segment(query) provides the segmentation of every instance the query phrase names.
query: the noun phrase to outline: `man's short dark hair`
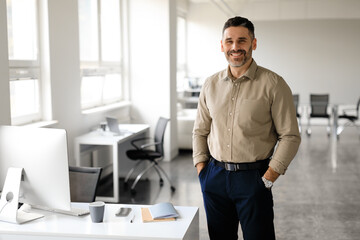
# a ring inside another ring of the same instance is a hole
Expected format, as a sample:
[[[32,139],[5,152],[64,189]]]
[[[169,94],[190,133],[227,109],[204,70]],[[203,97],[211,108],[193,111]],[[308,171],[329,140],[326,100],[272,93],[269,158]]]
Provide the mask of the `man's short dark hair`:
[[[226,21],[224,25],[222,33],[224,33],[225,30],[230,27],[234,27],[241,26],[246,27],[249,31],[250,36],[253,40],[255,37],[255,30],[254,26],[252,22],[246,18],[240,17],[241,16],[237,16],[232,18],[231,18]]]

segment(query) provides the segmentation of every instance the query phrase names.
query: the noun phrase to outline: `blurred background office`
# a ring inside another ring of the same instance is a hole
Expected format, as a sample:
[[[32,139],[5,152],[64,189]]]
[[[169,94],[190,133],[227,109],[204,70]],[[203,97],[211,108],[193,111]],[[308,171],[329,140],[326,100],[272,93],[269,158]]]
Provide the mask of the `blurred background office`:
[[[191,131],[199,92],[206,77],[226,67],[227,63],[220,49],[221,31],[224,23],[230,16],[239,15],[249,18],[254,24],[259,47],[252,54],[258,65],[268,68],[283,76],[299,99],[300,124],[306,125],[309,113],[310,94],[329,94],[329,114],[333,114],[331,106],[336,106],[340,114],[342,108],[355,107],[360,94],[359,68],[360,64],[360,1],[356,0],[77,0],[0,0],[0,125],[25,125],[60,128],[66,129],[68,134],[70,164],[74,166],[74,138],[97,128],[107,115],[117,118],[120,123],[148,123],[152,135],[159,115],[170,119],[165,138],[165,162],[178,159],[179,149],[191,150]],[[319,127],[320,136],[314,136],[316,130],[311,134],[313,139],[320,137],[317,143],[330,140]],[[350,137],[348,146],[359,144],[357,135]],[[322,127],[327,125],[327,119],[312,122]],[[175,178],[194,175],[195,171]],[[351,156],[359,161],[360,153]],[[201,205],[201,195],[199,200],[193,202]],[[186,155],[187,162],[191,161],[190,155]]]
[[[68,130],[71,157],[73,138],[95,127],[109,114],[124,122],[145,122],[154,126],[160,114],[171,119],[166,138],[166,159],[170,160],[178,154],[178,139],[177,116],[187,115],[180,108],[194,108],[187,96],[196,96],[205,77],[227,66],[220,49],[221,28],[226,19],[235,15],[244,15],[254,22],[259,43],[254,55],[258,64],[273,70],[284,77],[294,92],[300,95],[300,104],[309,103],[309,93],[330,93],[330,103],[345,104],[356,104],[360,82],[357,78],[360,52],[360,26],[359,1],[351,0],[342,1],[330,0],[274,0],[270,1],[250,0],[237,1],[225,0],[131,0],[81,0],[77,1],[35,0],[1,0],[0,34],[1,38],[0,54],[1,82],[1,124],[21,125],[38,122],[43,125],[50,125]]]

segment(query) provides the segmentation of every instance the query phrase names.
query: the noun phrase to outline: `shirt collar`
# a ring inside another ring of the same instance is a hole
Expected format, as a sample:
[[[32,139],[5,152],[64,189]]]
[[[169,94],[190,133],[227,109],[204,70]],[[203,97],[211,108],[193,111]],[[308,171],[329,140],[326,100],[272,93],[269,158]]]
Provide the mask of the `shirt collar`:
[[[244,76],[250,79],[251,80],[255,78],[256,71],[258,66],[254,59],[253,59],[251,64],[247,71],[240,77],[242,77]],[[225,72],[223,72],[224,74],[222,78],[222,79],[227,80],[231,80],[235,81],[238,79],[235,79],[231,73],[230,68],[230,66],[229,65]]]

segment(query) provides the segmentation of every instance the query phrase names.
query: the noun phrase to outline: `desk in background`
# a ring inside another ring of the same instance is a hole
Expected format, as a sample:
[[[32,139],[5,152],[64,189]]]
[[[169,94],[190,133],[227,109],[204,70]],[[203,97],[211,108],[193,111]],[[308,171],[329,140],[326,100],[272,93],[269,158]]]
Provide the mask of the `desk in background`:
[[[121,239],[144,240],[148,239],[155,240],[194,240],[199,239],[199,212],[197,207],[191,207],[175,206],[180,216],[176,221],[143,223],[141,217],[141,207],[149,207],[144,205],[106,204],[105,211],[104,222],[100,223],[92,223],[90,215],[77,217],[35,209],[31,210],[45,215],[45,217],[20,225],[4,222],[0,222],[0,240],[28,240],[26,239],[38,240],[83,239]],[[133,210],[128,217],[115,217],[115,211],[121,207],[131,207]],[[79,208],[88,208],[88,203],[72,203],[73,206]],[[132,214],[136,214],[133,223],[129,223],[132,217]]]
[[[84,152],[89,152],[97,150],[99,146],[112,146],[112,154],[113,176],[113,197],[103,197],[101,196],[97,197],[97,200],[101,200],[107,202],[119,202],[119,183],[118,179],[119,175],[118,170],[118,157],[119,153],[118,149],[118,145],[126,141],[132,140],[136,138],[140,135],[148,132],[149,128],[149,125],[143,124],[119,124],[120,130],[123,130],[124,134],[116,136],[109,132],[95,131],[85,134],[75,138],[75,160],[77,166],[81,166],[81,154]]]

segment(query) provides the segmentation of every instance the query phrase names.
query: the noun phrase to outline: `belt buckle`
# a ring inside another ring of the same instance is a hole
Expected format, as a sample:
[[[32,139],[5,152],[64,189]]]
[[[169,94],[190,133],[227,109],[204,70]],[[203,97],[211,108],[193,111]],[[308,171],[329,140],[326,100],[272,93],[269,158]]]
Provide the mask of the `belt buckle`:
[[[237,169],[236,170],[236,165],[227,163],[225,163],[225,169],[229,171],[236,171]]]

